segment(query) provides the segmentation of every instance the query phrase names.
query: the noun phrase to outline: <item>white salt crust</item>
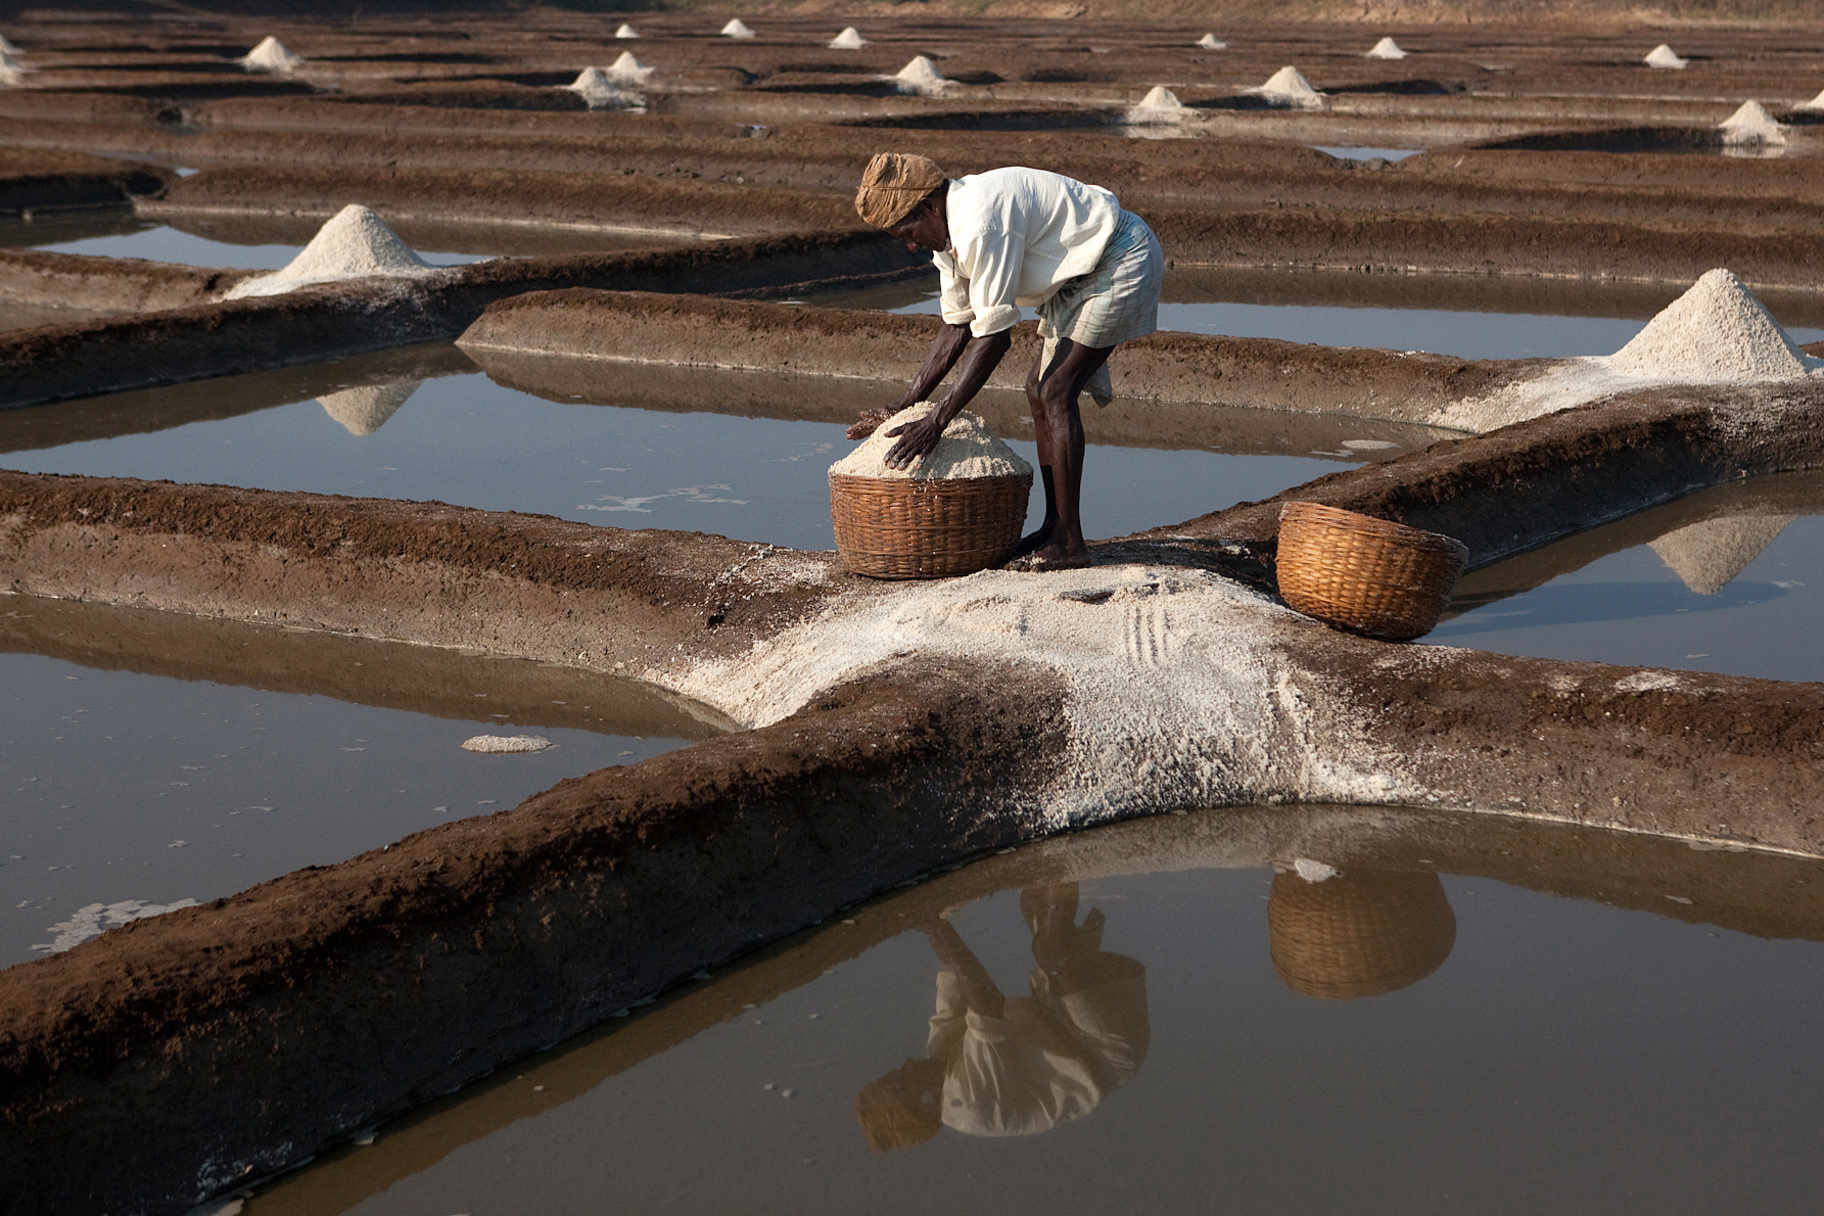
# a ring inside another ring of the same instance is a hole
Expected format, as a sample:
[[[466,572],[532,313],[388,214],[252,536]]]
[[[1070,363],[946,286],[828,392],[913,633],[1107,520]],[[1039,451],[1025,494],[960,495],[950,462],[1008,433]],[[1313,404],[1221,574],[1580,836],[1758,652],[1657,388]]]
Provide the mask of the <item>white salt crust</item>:
[[[275,37],[268,35],[238,61],[246,69],[251,71],[286,72],[292,71],[304,62],[302,58],[289,50]]]
[[[69,919],[50,926],[51,938],[50,942],[34,944],[33,950],[45,953],[61,953],[112,928],[140,919],[198,905],[197,899],[185,898],[166,904],[158,904],[137,900],[125,900],[107,904],[93,903],[77,909]]]
[[[1372,48],[1365,53],[1365,57],[1380,59],[1394,60],[1406,58],[1409,53],[1401,48],[1391,36],[1384,36],[1376,42]]]
[[[738,18],[733,18],[724,25],[720,31],[721,36],[738,39],[750,39],[756,36],[754,31]]]
[[[514,736],[478,735],[466,739],[460,746],[465,750],[489,754],[505,754],[528,753],[542,751],[554,746],[551,740],[540,736]]]
[[[1766,145],[1784,145],[1787,141],[1785,129],[1756,99],[1745,102],[1727,119],[1717,127],[1723,132],[1725,146]]]
[[[1659,69],[1682,69],[1687,66],[1688,60],[1679,56],[1666,44],[1661,43],[1644,57],[1644,61],[1649,67]]]
[[[227,292],[224,298],[231,299],[279,294],[311,284],[371,276],[415,276],[436,270],[417,256],[373,211],[359,204],[350,204],[325,223],[311,241],[281,270],[243,280]]]
[[[893,415],[852,451],[829,468],[831,474],[894,480],[943,480],[1024,474],[1030,475],[1032,467],[994,435],[979,416],[965,410],[951,420],[935,448],[908,468],[892,468],[883,463],[887,454],[899,440],[888,433],[902,425],[924,418],[933,407],[933,402],[921,401]]]
[[[1322,106],[1324,95],[1313,87],[1295,66],[1287,65],[1275,72],[1264,84],[1243,90],[1244,94],[1259,96],[1271,104],[1304,108],[1317,108]]]
[[[867,45],[867,40],[861,36],[858,30],[852,26],[848,26],[839,32],[827,45],[832,49],[859,49]]]
[[[892,78],[901,92],[927,95],[938,94],[954,84],[939,73],[930,57],[921,54],[914,57]]]

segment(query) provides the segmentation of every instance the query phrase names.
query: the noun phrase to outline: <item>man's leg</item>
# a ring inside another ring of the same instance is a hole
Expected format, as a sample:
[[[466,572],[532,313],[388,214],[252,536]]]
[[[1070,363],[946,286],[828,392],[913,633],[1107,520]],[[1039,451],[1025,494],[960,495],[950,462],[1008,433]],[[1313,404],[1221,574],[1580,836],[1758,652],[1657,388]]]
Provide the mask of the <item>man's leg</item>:
[[[1089,347],[1061,338],[1051,361],[1028,391],[1047,499],[1047,519],[1041,530],[1043,537],[1029,550],[1043,568],[1079,568],[1091,564],[1082,531],[1079,510],[1084,438],[1077,398],[1092,375],[1105,363],[1114,347]]]
[[[1040,347],[1025,383],[1025,389],[1033,424],[1040,460],[1039,470],[1044,497],[1045,511],[1043,519],[1038,528],[1021,539],[1012,556],[1019,557],[1032,553],[1048,542],[1057,523],[1057,509],[1053,472],[1046,459],[1049,443],[1049,419],[1041,405],[1040,384],[1044,371],[1044,348]]]

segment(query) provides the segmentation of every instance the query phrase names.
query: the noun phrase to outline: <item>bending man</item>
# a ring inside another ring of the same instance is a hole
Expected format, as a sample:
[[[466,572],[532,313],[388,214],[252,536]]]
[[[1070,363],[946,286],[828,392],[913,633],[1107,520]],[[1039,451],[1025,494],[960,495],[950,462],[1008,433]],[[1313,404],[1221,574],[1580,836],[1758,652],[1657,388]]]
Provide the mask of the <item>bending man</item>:
[[[850,438],[862,438],[897,410],[927,399],[954,367],[957,380],[925,419],[896,428],[887,464],[904,468],[933,450],[948,422],[974,398],[1008,350],[1021,303],[1037,305],[1043,347],[1026,380],[1046,504],[1044,520],[1016,549],[1016,555],[1032,554],[1039,568],[1071,568],[1090,564],[1079,515],[1084,439],[1078,400],[1086,386],[1101,404],[1110,399],[1105,364],[1115,345],[1155,331],[1164,260],[1158,241],[1142,219],[1122,209],[1111,191],[1058,174],[1024,167],[1001,168],[952,180],[925,156],[891,152],[874,155],[865,171],[854,203],[863,220],[900,238],[910,250],[931,252],[940,274],[943,325],[922,366],[896,406],[863,414],[849,430]]]

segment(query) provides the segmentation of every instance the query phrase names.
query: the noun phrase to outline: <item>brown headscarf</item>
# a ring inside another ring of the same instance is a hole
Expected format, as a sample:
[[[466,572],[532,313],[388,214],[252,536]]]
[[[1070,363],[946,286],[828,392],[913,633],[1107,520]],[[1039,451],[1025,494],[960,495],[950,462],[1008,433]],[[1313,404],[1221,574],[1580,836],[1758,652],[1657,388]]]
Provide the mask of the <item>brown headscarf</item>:
[[[935,162],[924,156],[908,153],[882,152],[874,155],[866,166],[854,201],[855,209],[865,222],[877,228],[886,228],[901,221],[928,195],[947,181],[947,177]]]

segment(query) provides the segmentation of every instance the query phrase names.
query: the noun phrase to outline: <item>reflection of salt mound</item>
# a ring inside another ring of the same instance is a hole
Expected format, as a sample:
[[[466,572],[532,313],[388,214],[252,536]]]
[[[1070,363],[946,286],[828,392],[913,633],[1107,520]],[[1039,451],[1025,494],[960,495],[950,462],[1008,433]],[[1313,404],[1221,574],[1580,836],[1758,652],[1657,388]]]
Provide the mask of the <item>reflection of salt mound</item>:
[[[1384,36],[1376,42],[1372,48],[1365,53],[1365,57],[1394,60],[1406,58],[1409,53],[1399,47],[1394,38]]]
[[[867,40],[862,37],[854,26],[847,26],[827,44],[831,49],[859,49],[867,44]]]
[[[431,270],[373,211],[359,204],[350,204],[325,223],[311,241],[282,270],[244,280],[228,291],[226,299],[279,294],[311,284],[372,276],[401,276],[421,274]]]
[[[1821,90],[1817,95],[1810,100],[1795,107],[1800,110],[1811,111],[1824,110],[1824,90]]]
[[[1748,100],[1717,128],[1724,133],[1724,144],[1731,146],[1773,144],[1784,144],[1786,140],[1785,130],[1758,101]]]
[[[1612,369],[1635,375],[1672,379],[1745,381],[1803,376],[1811,362],[1799,351],[1761,303],[1730,270],[1719,268],[1704,273],[1691,288],[1655,316],[1639,334],[1606,361]]]
[[[1323,94],[1312,87],[1295,66],[1288,65],[1278,70],[1263,85],[1243,91],[1261,97],[1271,104],[1309,108],[1321,107]]]
[[[931,58],[921,54],[914,57],[893,77],[902,92],[925,94],[940,93],[952,83],[937,71]]]
[[[1687,66],[1688,60],[1679,56],[1667,45],[1663,43],[1655,47],[1643,60],[1649,67],[1664,69],[1681,69]]]
[[[1187,109],[1174,93],[1164,86],[1154,86],[1139,103],[1128,111],[1127,121],[1131,123],[1171,123],[1181,121]]]
[[[1691,591],[1701,595],[1713,595],[1735,578],[1763,551],[1791,520],[1792,516],[1736,516],[1705,521],[1666,533],[1650,543],[1651,548]]]
[[[253,49],[238,61],[245,69],[255,71],[288,72],[304,62],[302,58],[289,50],[275,37],[267,35]]]
[[[377,431],[413,394],[421,383],[418,379],[360,387],[327,394],[316,399],[329,416],[341,424],[351,435],[364,436]]]
[[[1227,43],[1219,40],[1211,33],[1206,32],[1195,44],[1198,48],[1212,50],[1220,50],[1227,49]]]
[[[739,18],[734,18],[725,24],[720,31],[722,36],[739,39],[750,39],[755,36],[754,31],[743,23]]]
[[[640,36],[631,24],[623,23],[616,30],[614,36],[617,39],[636,39]]]
[[[652,75],[654,68],[644,65],[629,51],[623,51],[606,71],[605,75],[608,80],[616,84],[643,84]]]
[[[888,432],[925,416],[933,407],[931,401],[919,402],[893,415],[848,455],[830,467],[830,474],[872,478],[934,480],[1030,474],[1030,466],[990,431],[980,417],[966,410],[959,413],[947,426],[935,449],[907,469],[894,469],[883,464],[886,455],[898,441]]]

